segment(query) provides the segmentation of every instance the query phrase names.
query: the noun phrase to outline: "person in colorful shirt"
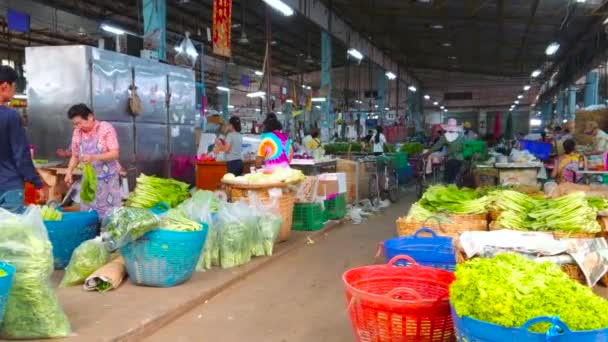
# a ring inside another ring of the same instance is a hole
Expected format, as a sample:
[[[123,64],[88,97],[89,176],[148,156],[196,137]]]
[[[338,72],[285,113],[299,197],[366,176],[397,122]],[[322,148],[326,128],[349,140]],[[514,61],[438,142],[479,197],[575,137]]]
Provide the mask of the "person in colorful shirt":
[[[119,145],[116,132],[113,126],[109,123],[96,120],[94,113],[84,104],[78,104],[71,107],[67,114],[74,126],[71,149],[71,158],[65,178],[66,184],[73,184],[73,172],[80,162],[85,163],[91,163],[97,176],[97,187],[94,201],[90,203],[81,203],[81,211],[92,209],[97,211],[100,218],[103,218],[110,209],[120,206],[122,202],[122,197],[120,185]]]
[[[256,160],[256,167],[260,168],[264,162],[266,167],[270,169],[278,167],[289,167],[293,153],[292,141],[291,140],[286,133],[282,132],[282,126],[275,113],[268,113],[263,123],[263,130]]]
[[[576,173],[581,167],[585,169],[583,156],[575,152],[576,144],[573,139],[566,139],[563,143],[564,154],[559,157],[555,162],[555,166],[552,172],[551,176],[555,179],[557,183],[562,183],[566,182],[575,183],[579,180],[576,176]]]

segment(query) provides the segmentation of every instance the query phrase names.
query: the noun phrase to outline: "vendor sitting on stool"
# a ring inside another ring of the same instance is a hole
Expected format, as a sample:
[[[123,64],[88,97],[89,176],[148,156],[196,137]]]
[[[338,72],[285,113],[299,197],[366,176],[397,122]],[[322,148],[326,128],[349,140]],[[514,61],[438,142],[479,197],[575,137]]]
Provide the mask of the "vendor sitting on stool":
[[[454,184],[458,175],[461,170],[463,162],[464,138],[462,134],[462,126],[457,126],[457,120],[453,118],[448,120],[448,125],[442,125],[443,130],[446,132],[435,145],[431,148],[430,152],[436,152],[445,146],[447,147],[447,162],[445,168],[445,182],[449,184]]]
[[[555,179],[557,183],[562,183],[566,182],[575,183],[577,182],[576,172],[582,167],[584,170],[584,160],[582,156],[575,152],[576,144],[573,139],[568,139],[563,142],[563,147],[565,154],[560,156],[558,160],[556,160],[554,168],[552,172],[551,177]]]
[[[585,134],[589,135],[593,137],[593,141],[592,150],[585,153],[588,156],[598,156],[603,157],[608,150],[608,134],[603,131],[604,130],[599,129],[599,124],[595,121],[587,121],[585,125]]]

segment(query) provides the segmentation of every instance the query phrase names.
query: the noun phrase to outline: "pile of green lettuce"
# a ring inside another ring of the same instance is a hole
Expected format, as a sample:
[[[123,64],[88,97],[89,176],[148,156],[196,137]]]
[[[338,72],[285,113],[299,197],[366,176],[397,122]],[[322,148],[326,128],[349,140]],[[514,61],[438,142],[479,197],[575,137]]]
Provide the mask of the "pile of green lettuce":
[[[101,227],[103,241],[106,242],[110,250],[115,250],[132,241],[135,241],[146,233],[159,227],[161,221],[159,217],[147,209],[123,207],[112,209],[104,218]]]
[[[443,185],[436,185],[428,188],[419,203],[423,208],[431,212],[443,212],[451,214],[483,214],[487,212],[491,199],[487,196],[481,196],[476,190],[468,188],[459,188],[454,185],[445,186]]]
[[[142,174],[137,178],[135,189],[127,199],[126,206],[140,208],[151,208],[161,202],[167,203],[170,207],[174,208],[183,202],[189,195],[189,185],[185,183],[172,179],[161,178],[152,176],[148,176]]]
[[[582,285],[571,279],[556,265],[548,262],[539,263],[515,254],[500,254],[492,258],[475,258],[457,266],[455,272],[456,280],[450,285],[450,301],[456,312],[461,317],[465,316],[507,327],[520,327],[530,319],[541,316],[558,316],[572,331],[594,330],[608,328],[608,301],[594,294],[590,288]],[[545,332],[548,324],[539,324],[532,327],[532,331]]]
[[[273,247],[280,232],[283,221],[282,216],[271,214],[263,214],[258,217],[258,223],[254,231],[251,252],[253,256],[271,256],[273,252]]]

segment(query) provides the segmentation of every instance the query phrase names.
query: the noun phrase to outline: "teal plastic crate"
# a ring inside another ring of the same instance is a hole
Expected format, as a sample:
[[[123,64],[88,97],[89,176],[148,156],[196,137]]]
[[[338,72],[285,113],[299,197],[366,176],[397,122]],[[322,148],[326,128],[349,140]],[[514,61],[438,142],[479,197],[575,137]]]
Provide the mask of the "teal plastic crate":
[[[322,229],[324,227],[325,219],[325,215],[322,203],[296,203],[294,206],[292,226],[292,230],[307,231],[314,231]]]
[[[345,194],[341,194],[329,200],[325,200],[325,205],[326,215],[327,219],[332,220],[338,220],[344,218],[346,215],[346,201]]]
[[[470,158],[475,155],[480,156],[484,156],[487,152],[487,147],[485,142],[483,141],[475,140],[473,141],[466,141],[464,144],[463,156],[466,158]]]

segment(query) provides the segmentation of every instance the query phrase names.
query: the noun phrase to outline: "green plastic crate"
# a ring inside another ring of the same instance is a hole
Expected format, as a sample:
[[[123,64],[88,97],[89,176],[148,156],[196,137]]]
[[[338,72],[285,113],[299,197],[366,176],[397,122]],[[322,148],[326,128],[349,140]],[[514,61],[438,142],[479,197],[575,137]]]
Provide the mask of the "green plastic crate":
[[[393,160],[393,166],[397,169],[405,168],[409,163],[408,157],[407,153],[399,152],[395,152],[397,153],[393,153],[385,154]]]
[[[323,205],[320,203],[296,203],[294,206],[292,226],[292,230],[307,231],[314,231],[322,229],[324,226],[325,221],[325,217],[323,209]]]
[[[341,194],[336,197],[330,200],[325,200],[325,212],[327,219],[336,220],[344,218],[346,214],[346,203],[345,194]]]

